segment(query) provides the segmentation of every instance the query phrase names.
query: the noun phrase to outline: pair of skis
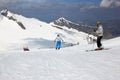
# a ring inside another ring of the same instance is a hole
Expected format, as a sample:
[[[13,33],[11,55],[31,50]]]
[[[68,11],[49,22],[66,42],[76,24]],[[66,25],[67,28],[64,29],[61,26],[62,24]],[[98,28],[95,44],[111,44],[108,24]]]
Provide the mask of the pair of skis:
[[[98,48],[96,49],[86,50],[86,52],[95,51],[107,50],[109,50],[109,48]]]

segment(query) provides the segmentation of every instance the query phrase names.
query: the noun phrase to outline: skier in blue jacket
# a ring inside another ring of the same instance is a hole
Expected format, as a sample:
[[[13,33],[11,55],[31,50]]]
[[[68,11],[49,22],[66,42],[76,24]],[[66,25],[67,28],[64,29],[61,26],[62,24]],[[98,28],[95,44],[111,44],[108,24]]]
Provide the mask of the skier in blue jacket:
[[[56,50],[57,50],[61,48],[61,41],[63,41],[63,40],[60,36],[59,34],[58,34],[54,41],[56,45]]]

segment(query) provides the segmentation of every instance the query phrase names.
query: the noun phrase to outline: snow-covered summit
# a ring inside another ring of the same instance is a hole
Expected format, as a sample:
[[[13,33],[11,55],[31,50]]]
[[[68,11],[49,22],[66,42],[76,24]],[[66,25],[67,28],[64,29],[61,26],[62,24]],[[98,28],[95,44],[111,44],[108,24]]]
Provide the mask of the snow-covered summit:
[[[73,23],[72,22],[68,20],[63,17],[61,17],[57,20],[55,21],[58,23],[62,23],[63,22],[67,24],[69,23]]]
[[[53,23],[57,25],[63,26],[66,25],[64,26],[76,25],[80,25],[78,24],[73,22],[66,19],[67,18],[61,17],[60,18],[54,21]]]

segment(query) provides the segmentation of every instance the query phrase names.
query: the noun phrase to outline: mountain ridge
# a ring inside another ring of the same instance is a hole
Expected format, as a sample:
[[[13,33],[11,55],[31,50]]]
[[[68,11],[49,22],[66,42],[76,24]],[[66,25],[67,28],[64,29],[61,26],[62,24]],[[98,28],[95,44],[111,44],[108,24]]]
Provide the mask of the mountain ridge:
[[[97,29],[93,26],[90,26],[83,23],[80,24],[76,23],[75,23],[66,19],[62,17],[60,17],[60,18],[52,22],[50,23],[52,23],[59,26],[67,26],[65,27],[76,29],[76,30],[84,32],[89,34],[93,34],[94,36],[94,31],[93,33],[94,29]],[[106,39],[113,38],[112,34],[111,33],[111,32],[106,29],[104,31],[104,38]]]

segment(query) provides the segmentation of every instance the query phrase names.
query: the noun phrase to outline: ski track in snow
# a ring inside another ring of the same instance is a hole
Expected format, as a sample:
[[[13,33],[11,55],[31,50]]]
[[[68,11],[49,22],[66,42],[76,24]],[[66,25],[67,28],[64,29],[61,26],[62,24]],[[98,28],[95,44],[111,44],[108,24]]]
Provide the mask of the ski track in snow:
[[[0,65],[0,70],[2,74],[1,74],[0,78],[3,80],[9,79],[10,80],[14,80],[12,79],[17,80],[43,80],[41,79],[48,80],[52,80],[56,79],[61,80],[61,79],[64,80],[68,79],[72,80],[74,78],[75,80],[84,79],[86,75],[87,76],[86,78],[90,77],[88,75],[81,70],[75,66],[68,62],[63,59],[61,59],[60,55],[53,56],[55,55],[51,54],[53,55],[47,53],[47,56],[42,53],[43,54],[32,55],[34,54],[26,55],[10,55],[6,57],[3,58],[3,60],[0,60],[1,64],[3,63],[1,62],[8,63],[6,64],[5,64],[1,66]],[[81,74],[79,74],[79,71],[83,73]],[[9,68],[9,64],[11,65]],[[19,57],[22,56],[24,57]],[[16,61],[13,61],[14,60]],[[81,75],[83,76],[80,76]]]

